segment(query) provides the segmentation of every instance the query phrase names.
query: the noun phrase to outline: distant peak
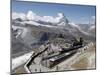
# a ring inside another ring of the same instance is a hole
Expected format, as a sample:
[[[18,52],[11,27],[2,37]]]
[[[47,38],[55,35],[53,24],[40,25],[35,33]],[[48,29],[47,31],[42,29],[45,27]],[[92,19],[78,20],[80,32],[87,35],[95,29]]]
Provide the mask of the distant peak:
[[[64,16],[64,13],[58,13],[58,16]]]
[[[33,11],[29,10],[27,14],[26,15],[27,19],[30,20],[34,20],[34,19],[36,15]]]

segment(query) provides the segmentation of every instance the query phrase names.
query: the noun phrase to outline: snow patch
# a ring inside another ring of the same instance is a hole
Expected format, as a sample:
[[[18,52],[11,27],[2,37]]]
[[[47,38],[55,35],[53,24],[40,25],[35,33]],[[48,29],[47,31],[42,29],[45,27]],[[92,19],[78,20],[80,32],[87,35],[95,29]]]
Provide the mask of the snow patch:
[[[95,25],[92,25],[89,29],[90,31],[95,29]]]
[[[71,22],[69,22],[69,25],[73,27],[74,28],[78,29],[78,30],[86,35],[88,35],[90,34],[86,32],[81,29],[81,27]]]
[[[13,70],[22,65],[25,64],[30,57],[33,53],[34,52],[30,52],[30,53],[25,54],[21,56],[17,57],[13,59],[12,60],[12,70]]]
[[[27,19],[26,18],[26,15],[23,13],[19,13],[13,12],[12,15],[12,19],[16,19],[19,18],[23,20]]]

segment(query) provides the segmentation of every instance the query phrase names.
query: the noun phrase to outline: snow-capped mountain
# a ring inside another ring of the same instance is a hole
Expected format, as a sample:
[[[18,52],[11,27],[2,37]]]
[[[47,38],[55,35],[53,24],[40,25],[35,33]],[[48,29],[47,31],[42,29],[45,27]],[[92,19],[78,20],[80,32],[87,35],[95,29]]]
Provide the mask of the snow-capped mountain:
[[[56,17],[48,16],[39,16],[31,11],[28,11],[28,13],[26,15],[21,13],[14,13],[16,12],[12,13],[12,20],[17,20],[18,21],[19,20],[20,22],[19,18],[20,19],[22,20],[20,21],[24,21],[19,23],[30,24],[32,24],[38,26],[40,25],[43,26],[41,25],[50,27],[53,26],[60,26],[64,25],[65,27],[66,23],[67,25],[69,21],[67,20],[63,13],[58,13]]]
[[[49,24],[49,23],[53,24],[57,24],[61,22],[59,21],[65,20],[65,17],[63,13],[58,13],[56,17],[48,16],[40,16],[36,14],[31,11],[28,11],[27,15],[26,13],[27,20],[32,21],[39,22],[37,23],[41,22],[40,23],[44,22]]]
[[[69,30],[70,32],[74,32],[79,31],[77,32],[81,31],[80,32],[86,35],[89,35],[85,29],[85,31],[80,27],[82,26],[77,25],[72,22],[69,21],[64,14],[65,13],[58,13],[56,17],[52,16],[40,16],[35,13],[31,11],[28,11],[27,14],[21,13],[15,13],[17,12],[12,13],[12,22],[13,20],[12,24],[14,21],[14,25],[19,25],[24,26],[28,25],[41,26],[49,27],[56,28],[63,28]]]
[[[17,13],[13,12],[15,13],[12,13],[12,19],[14,23],[14,25],[29,26],[40,26],[47,27],[51,28],[64,29],[68,31],[73,35],[78,35],[76,34],[85,35],[91,36],[91,34],[90,34],[86,31],[85,31],[80,27],[82,26],[77,25],[74,23],[68,20],[64,14],[65,13],[58,13],[57,16],[53,17],[55,16],[40,16],[35,13],[32,11],[28,11],[27,14]]]
[[[28,13],[26,15],[21,13],[12,13],[12,18],[14,21],[15,19],[18,26],[19,24],[19,23],[24,26],[27,24],[29,25],[42,26],[48,27],[59,28],[63,28],[67,29],[71,32],[75,31],[73,32],[79,31],[83,33],[83,34],[90,35],[88,33],[84,31],[77,25],[69,21],[63,13],[58,13],[56,17],[50,16],[40,16],[31,11],[28,11]]]
[[[21,35],[24,40],[26,39],[27,43],[29,39],[30,42],[31,40],[31,44],[33,39],[33,38],[28,39],[30,38],[28,37],[32,37],[31,34],[33,34],[36,38],[41,37],[42,37],[42,33],[44,36],[46,32],[46,36],[50,37],[48,36],[52,34],[50,33],[55,34],[62,34],[62,33],[66,35],[71,35],[76,37],[76,36],[80,37],[78,36],[88,37],[86,36],[90,36],[92,35],[82,29],[79,25],[74,24],[74,23],[69,21],[64,14],[65,13],[58,13],[57,16],[53,17],[55,16],[40,16],[35,13],[31,11],[27,11],[29,12],[27,14],[21,13],[12,13],[12,26],[17,26],[21,28],[22,30],[23,28],[23,32],[22,35]],[[34,35],[33,33],[35,32],[35,33]],[[27,32],[25,31],[28,30]],[[34,31],[35,29],[36,31]],[[35,34],[38,33],[36,34],[38,35],[36,35]],[[24,38],[23,36],[24,34]],[[39,36],[37,37],[36,36],[37,36]]]
[[[13,12],[12,15],[12,20],[18,19],[18,18],[22,20],[26,20],[26,15],[23,13],[19,13]]]

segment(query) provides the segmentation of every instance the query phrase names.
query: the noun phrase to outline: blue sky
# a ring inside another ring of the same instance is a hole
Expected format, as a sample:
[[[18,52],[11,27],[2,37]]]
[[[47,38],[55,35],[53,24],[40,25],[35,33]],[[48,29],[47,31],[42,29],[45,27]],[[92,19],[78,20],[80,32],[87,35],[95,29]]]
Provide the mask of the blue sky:
[[[25,2],[12,0],[12,12],[14,12],[25,13],[25,14],[30,10],[31,10],[35,13],[41,16],[47,16],[45,15],[50,16],[57,16],[57,13],[64,13],[67,18],[71,21],[75,23],[89,23],[89,19],[90,21],[92,16],[95,16],[96,11],[95,8],[95,6],[89,6],[77,5],[63,4],[44,3],[29,2]]]

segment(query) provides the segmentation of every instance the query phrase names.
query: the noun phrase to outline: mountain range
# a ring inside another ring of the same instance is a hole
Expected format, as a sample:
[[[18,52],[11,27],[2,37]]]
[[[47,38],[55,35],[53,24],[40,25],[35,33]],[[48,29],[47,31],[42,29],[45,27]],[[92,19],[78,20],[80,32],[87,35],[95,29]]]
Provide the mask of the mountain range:
[[[65,17],[64,13],[58,13],[56,17],[52,16],[40,16],[35,13],[31,11],[30,11],[26,14],[22,13],[18,13],[14,12],[12,14],[12,23],[11,27],[12,29],[12,34],[14,38],[11,39],[14,40],[16,39],[18,41],[12,41],[12,45],[16,45],[16,47],[20,49],[20,46],[17,45],[20,43],[24,45],[24,46],[21,47],[27,46],[27,51],[29,48],[33,48],[31,47],[36,44],[40,44],[46,41],[55,39],[56,38],[62,38],[66,40],[66,42],[72,43],[71,42],[71,40],[75,38],[83,37],[83,39],[90,41],[95,41],[95,24],[91,25],[76,24],[68,20],[66,16]],[[16,49],[15,46],[13,49],[17,50]],[[21,41],[18,40],[20,39]]]

